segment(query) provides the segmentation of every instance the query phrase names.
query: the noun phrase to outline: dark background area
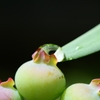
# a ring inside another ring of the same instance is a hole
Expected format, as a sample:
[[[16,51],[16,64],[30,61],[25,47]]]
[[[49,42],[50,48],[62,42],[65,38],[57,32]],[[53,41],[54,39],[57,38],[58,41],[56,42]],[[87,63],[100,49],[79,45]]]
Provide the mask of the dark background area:
[[[25,62],[29,60],[31,60],[31,56],[35,51],[38,47],[46,43],[53,43],[62,46],[66,44],[82,34],[89,30],[95,26],[100,23],[100,5],[99,0],[97,1],[80,1],[54,0],[50,0],[44,1],[40,0],[27,0],[21,1],[23,0],[19,0],[11,1],[8,0],[4,1],[0,1],[0,79],[3,80],[7,80],[8,76],[14,78],[15,73],[19,66]],[[99,61],[100,57],[100,52],[98,52],[91,55],[75,60],[67,62],[58,63],[59,68],[63,71],[67,79],[68,83],[68,85],[77,82],[89,82],[92,80],[91,79],[100,77],[100,65]]]

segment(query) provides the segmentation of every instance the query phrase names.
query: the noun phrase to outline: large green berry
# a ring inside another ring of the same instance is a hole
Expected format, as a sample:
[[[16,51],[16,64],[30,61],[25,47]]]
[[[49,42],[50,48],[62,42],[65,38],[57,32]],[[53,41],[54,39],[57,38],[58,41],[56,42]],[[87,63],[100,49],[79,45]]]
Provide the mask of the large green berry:
[[[61,97],[61,100],[100,100],[100,79],[93,79],[90,84],[81,83],[77,83],[70,86],[65,90]]]
[[[24,97],[28,100],[54,100],[61,95],[64,90],[65,90],[66,86],[66,81],[64,75],[61,71],[56,65],[57,64],[57,60],[55,56],[52,54],[53,55],[49,55],[46,53],[40,48],[32,55],[32,57],[33,59],[27,62],[26,62],[19,67],[15,75],[15,80],[16,86],[18,90],[21,94]]]

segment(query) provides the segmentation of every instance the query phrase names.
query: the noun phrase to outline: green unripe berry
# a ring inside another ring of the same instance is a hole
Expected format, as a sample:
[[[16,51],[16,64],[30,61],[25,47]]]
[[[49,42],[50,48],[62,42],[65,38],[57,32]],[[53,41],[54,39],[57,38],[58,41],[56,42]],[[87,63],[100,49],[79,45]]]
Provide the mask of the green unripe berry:
[[[17,89],[14,88],[13,85],[14,87],[14,82],[12,78],[8,78],[8,80],[4,82],[1,82],[0,85],[0,100],[23,100],[22,96],[21,96],[17,90]]]
[[[100,79],[93,79],[90,84],[81,83],[77,83],[70,86],[65,90],[61,97],[61,100],[100,100]]]
[[[16,86],[21,95],[27,99],[28,100],[54,100],[60,96],[65,89],[66,87],[66,81],[64,75],[61,71],[56,65],[57,64],[57,60],[55,56],[53,55],[49,55],[43,51],[43,50],[39,48],[32,56],[33,59],[27,62],[26,62],[19,67],[15,75],[15,80]]]

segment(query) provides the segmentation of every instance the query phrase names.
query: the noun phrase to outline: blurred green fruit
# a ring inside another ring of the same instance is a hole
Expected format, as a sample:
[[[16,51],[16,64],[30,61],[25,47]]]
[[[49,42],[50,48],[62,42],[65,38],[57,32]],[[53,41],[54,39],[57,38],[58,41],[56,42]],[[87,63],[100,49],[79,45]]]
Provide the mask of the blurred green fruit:
[[[0,83],[0,100],[23,100],[23,99],[19,93],[13,86],[14,86],[14,82],[12,78],[9,78],[7,81],[3,82]]]
[[[77,83],[70,86],[65,90],[61,97],[61,100],[100,100],[100,79],[93,79],[90,84],[81,83]]]

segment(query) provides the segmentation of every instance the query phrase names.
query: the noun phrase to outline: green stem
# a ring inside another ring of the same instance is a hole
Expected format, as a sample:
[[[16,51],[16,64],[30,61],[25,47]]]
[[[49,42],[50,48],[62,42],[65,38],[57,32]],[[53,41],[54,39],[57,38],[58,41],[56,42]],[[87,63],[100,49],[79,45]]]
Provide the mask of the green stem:
[[[84,56],[86,56],[96,52],[100,50],[100,24],[99,24],[87,32],[80,36],[74,40],[68,43],[61,47],[55,44],[44,44],[44,45],[39,48],[42,48],[48,55],[50,51],[55,51],[54,55],[55,55],[58,61],[59,62],[71,60],[83,57]]]
[[[96,52],[100,50],[100,24],[96,26],[87,32],[77,38],[69,43],[64,45],[63,47],[62,45],[62,49],[61,47],[63,54],[64,52],[65,57],[65,61],[76,59],[82,57]],[[59,53],[60,55],[60,52]]]

